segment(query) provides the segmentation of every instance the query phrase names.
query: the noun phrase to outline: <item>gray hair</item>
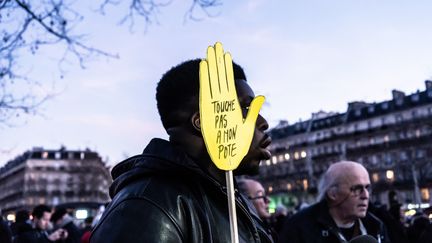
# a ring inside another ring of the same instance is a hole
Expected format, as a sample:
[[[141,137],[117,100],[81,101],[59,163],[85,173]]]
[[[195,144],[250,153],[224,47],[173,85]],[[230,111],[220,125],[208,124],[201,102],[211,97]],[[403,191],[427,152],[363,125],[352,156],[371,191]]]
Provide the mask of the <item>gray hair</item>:
[[[332,174],[330,170],[331,166],[322,176],[319,182],[318,187],[318,192],[317,201],[321,201],[325,199],[327,193],[330,188],[336,185],[337,178]]]
[[[320,201],[326,199],[326,195],[330,188],[335,187],[336,187],[339,182],[344,175],[346,175],[346,172],[351,172],[352,168],[361,167],[367,172],[365,168],[359,163],[351,161],[340,161],[330,165],[326,172],[323,175],[320,180],[318,187],[318,195],[317,200]]]

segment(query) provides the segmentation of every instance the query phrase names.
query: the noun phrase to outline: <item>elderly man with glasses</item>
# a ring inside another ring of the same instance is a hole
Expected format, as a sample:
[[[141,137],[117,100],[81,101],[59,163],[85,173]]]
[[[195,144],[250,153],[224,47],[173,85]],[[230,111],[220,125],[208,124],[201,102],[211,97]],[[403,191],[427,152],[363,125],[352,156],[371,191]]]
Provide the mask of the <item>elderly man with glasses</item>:
[[[266,221],[270,218],[269,207],[270,199],[266,194],[265,190],[260,182],[257,181],[252,179],[242,179],[238,180],[238,186],[241,192],[251,201],[255,208],[257,213],[261,220],[265,222]]]
[[[315,204],[299,212],[288,220],[280,233],[279,242],[288,243],[330,243],[347,242],[357,236],[364,235],[372,235],[379,243],[385,243],[389,242],[384,224],[376,217],[367,211],[368,207],[370,192],[370,181],[368,172],[361,164],[349,161],[343,161],[332,164],[324,174],[320,183],[319,188],[318,203]]]

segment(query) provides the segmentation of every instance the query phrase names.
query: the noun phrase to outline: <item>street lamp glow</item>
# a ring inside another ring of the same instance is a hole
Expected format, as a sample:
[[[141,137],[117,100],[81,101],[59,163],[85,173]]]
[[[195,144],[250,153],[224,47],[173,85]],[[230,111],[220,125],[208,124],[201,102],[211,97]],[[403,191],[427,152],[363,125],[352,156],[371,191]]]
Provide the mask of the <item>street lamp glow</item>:
[[[16,217],[15,216],[14,214],[8,214],[6,217],[8,221],[15,222]]]
[[[301,158],[305,158],[307,155],[306,151],[302,151],[301,154]]]
[[[78,209],[77,211],[76,209],[75,216],[78,219],[84,219],[88,217],[88,211],[84,209]]]
[[[394,179],[394,171],[392,170],[387,170],[386,173],[386,178],[391,181],[395,180]]]

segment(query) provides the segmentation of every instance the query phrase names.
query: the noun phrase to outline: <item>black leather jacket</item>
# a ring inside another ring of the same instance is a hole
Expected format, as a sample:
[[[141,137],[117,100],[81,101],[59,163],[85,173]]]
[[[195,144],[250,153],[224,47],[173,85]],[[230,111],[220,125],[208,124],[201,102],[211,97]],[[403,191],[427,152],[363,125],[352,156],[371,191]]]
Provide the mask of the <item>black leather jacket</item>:
[[[159,139],[153,139],[145,149],[143,154],[129,158],[115,167],[112,172],[114,181],[110,189],[110,194],[113,199],[92,234],[90,242],[94,243],[125,242],[143,242],[147,243],[156,242],[188,242],[223,243],[230,242],[230,233],[227,195],[226,188],[207,174],[183,152],[175,148],[167,141]],[[236,193],[237,218],[239,237],[240,242],[272,242],[271,238],[267,233],[257,215],[250,209],[250,205],[244,197]]]
[[[340,231],[336,224],[329,213],[329,209],[325,200],[324,200],[300,211],[287,220],[279,233],[279,243],[343,243],[347,241],[340,237]],[[390,243],[385,226],[380,220],[371,213],[367,213],[365,218],[360,219],[367,232],[367,234],[373,236],[380,243]]]

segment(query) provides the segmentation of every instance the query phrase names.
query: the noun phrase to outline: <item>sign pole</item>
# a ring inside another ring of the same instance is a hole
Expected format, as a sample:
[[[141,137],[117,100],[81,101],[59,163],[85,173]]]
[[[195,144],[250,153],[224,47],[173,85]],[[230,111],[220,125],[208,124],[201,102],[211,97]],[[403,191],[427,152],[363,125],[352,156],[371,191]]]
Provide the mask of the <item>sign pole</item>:
[[[228,170],[225,174],[226,174],[227,193],[228,197],[229,215],[230,222],[231,242],[233,243],[237,243],[239,242],[238,233],[237,220],[236,211],[235,194],[234,185],[233,174],[232,170]]]

